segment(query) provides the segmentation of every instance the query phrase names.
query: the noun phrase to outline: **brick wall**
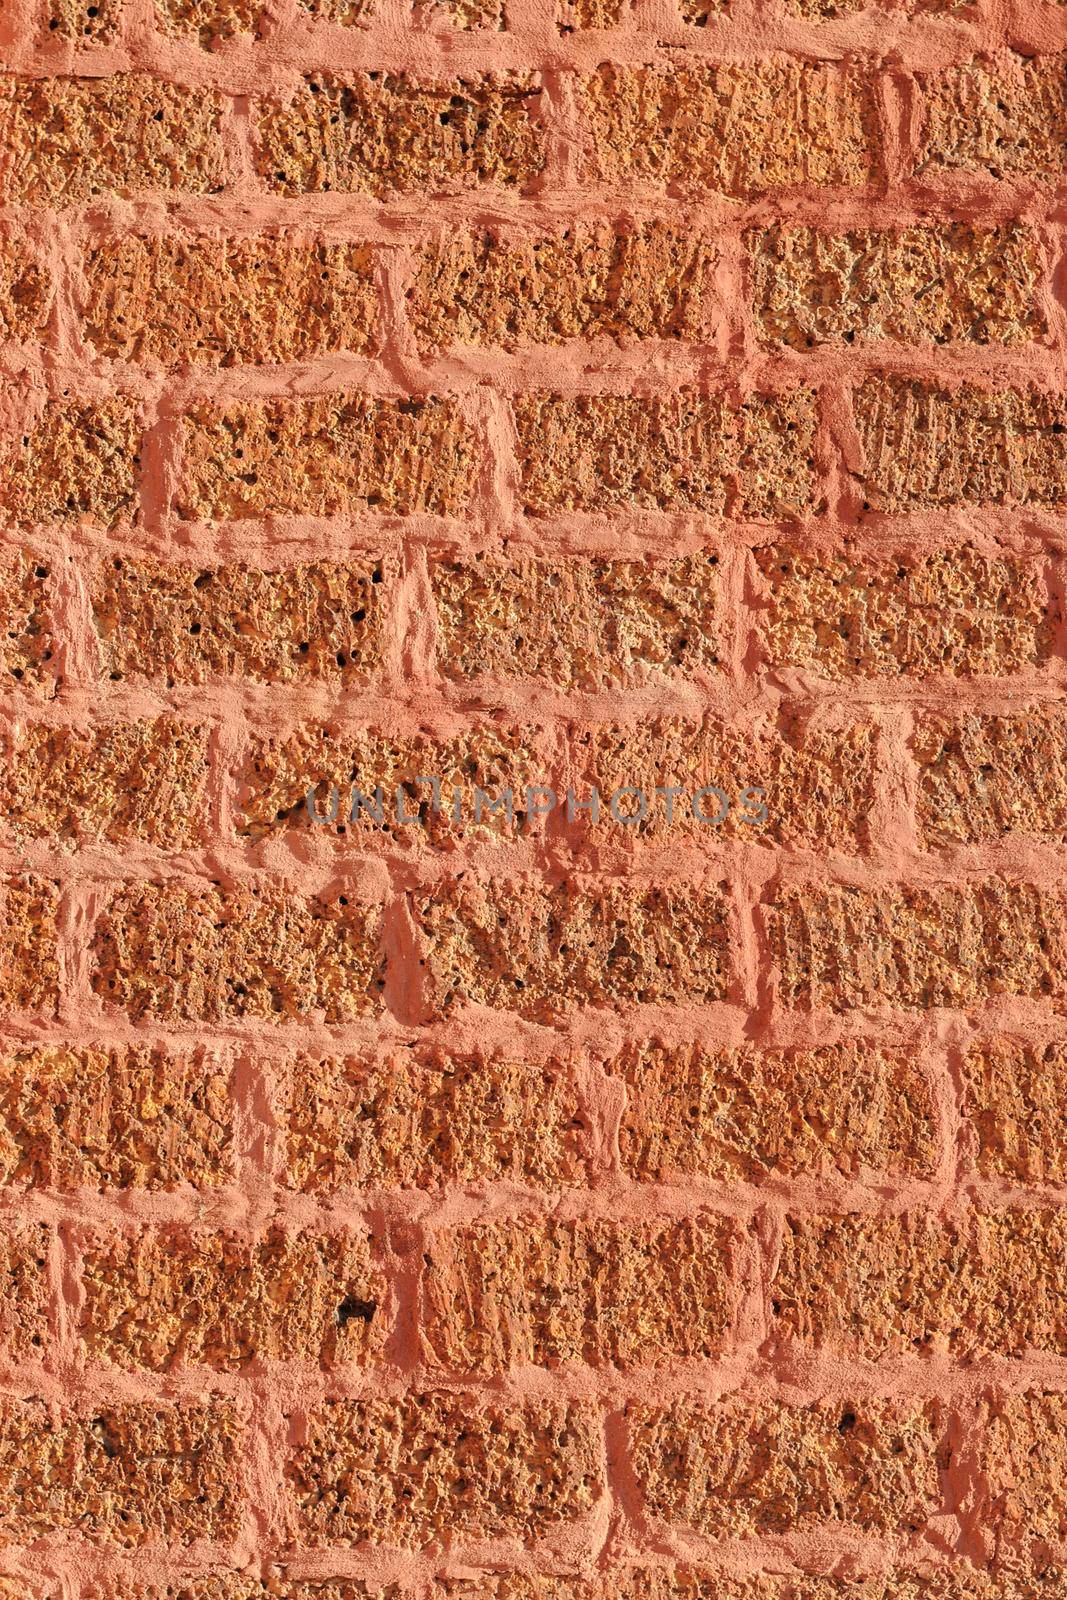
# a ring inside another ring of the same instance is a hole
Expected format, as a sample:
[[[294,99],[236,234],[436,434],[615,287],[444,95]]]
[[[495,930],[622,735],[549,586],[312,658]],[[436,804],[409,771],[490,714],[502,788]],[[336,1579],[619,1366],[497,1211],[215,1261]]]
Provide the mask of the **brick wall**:
[[[1067,9],[1044,0],[363,0],[3,0],[0,127],[0,1597],[23,1600],[1063,1600],[1067,1586],[1067,666],[1065,658]],[[422,772],[459,786],[761,785],[763,823],[519,815],[309,822],[307,788],[401,782],[417,807]]]

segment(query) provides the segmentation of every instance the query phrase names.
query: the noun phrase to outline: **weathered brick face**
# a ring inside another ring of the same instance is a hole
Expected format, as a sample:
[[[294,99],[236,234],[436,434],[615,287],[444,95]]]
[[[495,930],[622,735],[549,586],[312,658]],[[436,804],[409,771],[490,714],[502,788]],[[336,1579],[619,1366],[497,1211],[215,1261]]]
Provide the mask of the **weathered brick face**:
[[[16,0],[0,16],[0,1600],[1063,1600],[1067,1593],[1067,541],[1067,80],[1061,0]]]

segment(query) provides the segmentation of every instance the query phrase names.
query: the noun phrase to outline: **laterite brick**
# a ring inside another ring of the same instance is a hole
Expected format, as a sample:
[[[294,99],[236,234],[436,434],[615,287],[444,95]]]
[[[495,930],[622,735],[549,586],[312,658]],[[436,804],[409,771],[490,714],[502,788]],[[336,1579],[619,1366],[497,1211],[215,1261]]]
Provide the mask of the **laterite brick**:
[[[1023,1183],[1062,1183],[1067,1176],[1067,1048],[1055,1043],[1042,1047],[1006,1038],[994,1038],[973,1044],[963,1062],[964,1097],[962,1111],[972,1133],[978,1169],[982,1176]]]
[[[924,113],[918,171],[928,177],[960,172],[995,178],[1062,178],[1067,132],[1067,57],[1035,56],[1029,58],[1005,52],[996,57],[977,57],[969,62],[920,77]]]
[[[585,1362],[595,1365],[661,1364],[674,1357],[708,1357],[720,1353],[730,1332],[738,1301],[740,1231],[727,1219],[705,1216],[690,1220],[661,1220],[633,1225],[610,1222],[546,1223],[535,1219],[483,1224],[435,1233],[428,1242],[423,1283],[423,1339],[432,1361],[445,1369],[474,1369],[497,1373],[514,1366]]]
[[[981,1405],[976,1470],[981,1474],[983,1526],[997,1551],[1009,1555],[1013,1547],[1024,1547],[1032,1541],[1061,1542],[1067,1535],[1067,1506],[1064,1465],[1067,1454],[1067,1396],[1036,1390],[991,1400]]]
[[[263,0],[155,0],[156,18],[163,33],[186,41],[191,39],[208,48],[217,41],[222,42],[243,34],[255,36],[258,32],[264,12]]]
[[[9,1361],[40,1359],[44,1352],[49,1333],[47,1262],[51,1232],[46,1226],[38,1225],[6,1226],[0,1231],[0,1354]]]
[[[52,285],[47,271],[36,262],[26,247],[17,240],[6,238],[0,241],[0,339],[14,339],[28,341],[44,329],[52,302]]]
[[[1060,839],[1067,835],[1067,763],[1064,759],[1064,717],[1056,712],[1038,706],[1018,715],[923,716],[911,741],[919,775],[917,813],[925,845],[931,847],[997,841],[1014,834]]]
[[[5,687],[12,688],[17,684],[34,693],[50,696],[56,689],[47,664],[53,660],[54,652],[50,628],[50,603],[53,587],[51,562],[27,549],[7,555],[0,564],[0,659]]]
[[[278,1020],[319,1014],[330,1023],[372,1014],[380,1008],[381,962],[379,951],[380,912],[336,894],[329,899],[288,896],[276,888],[193,889],[174,884],[138,884],[119,889],[98,922],[92,940],[92,987],[97,995],[135,1020],[146,1018],[219,1021],[243,1017]]]
[[[137,486],[140,465],[141,421],[135,404],[124,399],[101,401],[50,402],[14,448],[9,444],[0,458],[0,502],[4,521],[9,525],[92,523],[107,530],[136,516]]]
[[[2,936],[0,940],[0,1005],[15,1010],[54,1011],[59,997],[59,969],[56,950],[60,893],[57,883],[29,875],[4,879],[2,889]]]

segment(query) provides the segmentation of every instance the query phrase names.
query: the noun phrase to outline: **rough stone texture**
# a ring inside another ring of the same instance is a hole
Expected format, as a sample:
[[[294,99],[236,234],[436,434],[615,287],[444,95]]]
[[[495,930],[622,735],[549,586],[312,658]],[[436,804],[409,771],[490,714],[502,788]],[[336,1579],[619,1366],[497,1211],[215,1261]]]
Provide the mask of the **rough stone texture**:
[[[769,912],[769,929],[784,1004],[845,1010],[854,1006],[897,1006],[906,1008],[971,1005],[1002,995],[1031,997],[1063,994],[1067,955],[1067,921],[1062,897],[1031,885],[991,878],[970,887],[952,885],[873,892],[845,887],[800,887],[781,890]]]
[[[1010,557],[989,557],[970,547],[879,560],[850,551],[818,557],[784,545],[755,552],[766,606],[758,621],[764,656],[776,665],[805,667],[823,677],[840,680],[856,677],[943,673],[961,676],[1007,674],[1047,660],[1053,643],[1048,595],[1036,564]]]
[[[510,564],[482,559],[437,563],[432,572],[438,625],[438,656],[442,673],[456,682],[479,676],[542,679],[569,689],[639,684],[661,674],[715,669],[718,661],[715,619],[718,557],[709,552],[675,560],[556,562],[527,560]]]
[[[52,37],[74,42],[110,43],[119,28],[124,0],[47,0],[41,30],[41,40]]]
[[[774,1328],[781,1336],[854,1349],[875,1357],[908,1349],[946,1350],[961,1356],[983,1351],[1016,1357],[1035,1349],[1061,1355],[1067,1351],[1067,1287],[1063,1275],[1067,1251],[1067,1215],[1060,1211],[1008,1210],[977,1215],[970,1224],[942,1226],[927,1213],[889,1217],[854,1216],[787,1218],[771,1293]]]
[[[0,1004],[8,1009],[46,1012],[55,1009],[59,993],[59,969],[56,954],[56,943],[60,893],[57,883],[28,875],[6,878],[0,886],[2,917],[0,937]]]
[[[0,1355],[9,1360],[40,1358],[48,1341],[48,1312],[46,1267],[51,1235],[49,1229],[42,1225],[0,1228]]]
[[[475,1579],[442,1579],[433,1588],[435,1600],[620,1600],[1060,1600],[1064,1578],[1064,1570],[1043,1565],[999,1566],[987,1572],[962,1560],[939,1570],[925,1564],[922,1572],[894,1568],[888,1572],[835,1577],[769,1573],[734,1577],[721,1566],[617,1567],[593,1580],[523,1573],[481,1574]],[[246,1600],[244,1589],[238,1600]],[[213,1593],[204,1600],[216,1600]]]
[[[30,251],[16,239],[4,238],[0,241],[0,339],[29,340],[45,326],[52,301],[52,286],[47,272],[34,258]]]
[[[742,197],[755,196],[790,185],[861,187],[878,176],[881,163],[872,79],[860,70],[828,64],[782,61],[743,65],[686,66],[669,73],[606,64],[580,84],[578,96],[588,138],[590,174],[612,181],[643,180]]]
[[[211,1188],[227,1180],[232,1166],[232,1114],[226,1073],[203,1054],[180,1055],[138,1046],[101,1049],[56,1046],[7,1050],[0,1060],[0,1183],[63,1190],[81,1188],[153,1190],[188,1184]]]
[[[798,515],[814,507],[812,451],[815,421],[811,392],[799,390],[783,398],[753,397],[740,408],[720,396],[684,392],[664,399],[643,400],[625,396],[584,396],[574,399],[541,393],[518,400],[514,406],[526,509],[540,516],[567,509],[586,511],[612,508],[685,509],[758,518]]]
[[[970,1048],[963,1064],[964,1086],[962,1111],[973,1131],[978,1169],[984,1176],[1003,1178],[1020,1183],[1062,1183],[1067,1175],[1067,1098],[1064,1091],[1067,1051],[1062,1044],[1033,1047],[1007,1038],[992,1038]]]
[[[998,1550],[1010,1551],[1013,1546],[1024,1546],[1030,1542],[1062,1541],[1067,1533],[1067,1503],[1064,1496],[1063,1456],[1067,1450],[1067,1397],[1039,1390],[992,1400],[982,1407],[984,1428],[977,1467],[983,1478],[982,1510],[987,1528]]]
[[[1067,130],[1067,58],[1052,56],[1025,57],[1007,52],[995,57],[981,57],[921,78],[925,114],[918,171],[930,177],[955,171],[1000,178],[1022,176],[1062,178]]]
[[[581,1144],[584,1127],[570,1073],[558,1060],[537,1067],[491,1054],[460,1055],[444,1050],[415,1053],[397,1050],[379,1062],[355,1057],[318,1059],[303,1055],[293,1062],[285,1096],[286,1170],[290,1185],[314,1193],[347,1188],[432,1190],[451,1181],[472,1184],[504,1179],[548,1190],[581,1181]]]
[[[265,10],[262,0],[154,0],[156,16],[162,31],[178,38],[194,40],[205,47],[243,35],[255,35],[259,32]]]
[[[453,405],[441,400],[396,403],[359,396],[342,396],[293,405],[286,403],[218,410],[206,406],[189,413],[183,428],[185,479],[176,507],[181,517],[217,519],[270,516],[288,513],[327,516],[367,508],[404,515],[422,511],[457,516],[471,499],[478,450],[472,429]]]
[[[863,452],[861,479],[869,503],[876,509],[899,512],[918,508],[997,504],[1062,505],[1067,499],[1067,397],[1031,388],[987,391],[968,384],[951,391],[936,385],[898,378],[873,378],[854,393],[855,421]]]
[[[83,336],[100,354],[129,361],[153,360],[171,368],[190,363],[216,366],[302,360],[343,350],[366,354],[375,350],[377,301],[372,252],[365,246],[264,235],[249,239],[119,236],[88,249],[83,264],[85,287],[80,307]]]
[[[583,781],[595,786],[601,799],[596,822],[587,827],[637,839],[724,836],[737,839],[853,849],[865,842],[867,818],[874,795],[874,734],[868,725],[825,734],[786,725],[781,733],[735,728],[717,721],[689,722],[671,719],[622,728],[615,724],[575,732],[571,741],[573,759]],[[623,786],[641,790],[644,796],[619,796],[612,812],[610,799]],[[656,789],[678,789],[680,794],[653,796]],[[588,799],[580,783],[575,794]],[[719,791],[700,795],[705,786]]]
[[[283,194],[366,191],[379,197],[421,190],[437,193],[455,192],[485,184],[523,187],[539,175],[545,159],[535,113],[542,90],[531,76],[420,81],[380,72],[344,77],[324,74],[306,81],[289,105],[260,103],[256,117],[256,169],[273,190]]]
[[[118,843],[139,840],[174,850],[193,843],[202,835],[204,822],[203,788],[208,770],[206,730],[168,718],[83,729],[27,723],[16,735],[0,770],[0,802],[5,826],[18,841],[48,837],[71,845],[104,841]]]
[[[0,1402],[0,1536],[7,1542],[29,1542],[54,1532],[70,1531],[94,1543],[133,1547],[167,1536],[176,1546],[204,1538],[233,1539],[238,1531],[243,1429],[232,1404],[121,1403],[104,1405],[93,1411],[51,1410],[43,1400],[3,1398]]]
[[[535,1538],[588,1512],[601,1492],[600,1445],[591,1411],[563,1403],[532,1403],[524,1407],[482,1403],[474,1394],[430,1392],[397,1400],[330,1401],[310,1418],[306,1441],[294,1452],[289,1471],[302,1534],[314,1542],[371,1542],[420,1547],[442,1537],[506,1535]]]
[[[707,1407],[681,1402],[668,1409],[634,1408],[629,1422],[634,1462],[648,1513],[707,1535],[775,1533],[829,1523],[880,1533],[920,1531],[941,1503],[938,1471],[945,1447],[936,1403],[853,1402],[792,1407],[766,1402],[750,1407],[734,1401]]]
[[[135,517],[138,470],[140,463],[141,422],[135,405],[117,398],[99,405],[89,402],[57,402],[47,405],[13,449],[10,442],[0,456],[0,500],[2,521],[9,526],[89,522],[106,529]]]
[[[120,888],[97,923],[93,941],[92,990],[110,1006],[123,1008],[131,1018],[224,1020],[245,1017],[277,1020],[319,1014],[331,1023],[369,1015],[379,1010],[382,960],[378,949],[380,913],[339,893],[330,899],[287,896],[275,888],[247,887],[230,890],[192,890],[175,884],[143,884]]]
[[[0,562],[0,659],[5,687],[12,688],[17,684],[33,692],[50,695],[55,690],[47,668],[54,654],[49,618],[52,571],[49,560],[24,550],[13,552]]]
[[[437,1014],[447,1015],[468,1004],[493,1006],[539,1019],[585,1007],[665,1003],[705,1003],[725,998],[730,970],[728,911],[722,891],[615,883],[593,890],[564,881],[551,884],[507,882],[439,884],[432,894],[413,893],[410,906],[422,939],[430,1003]]]
[[[95,1236],[82,1243],[84,1298],[77,1332],[88,1355],[124,1367],[165,1371],[177,1364],[233,1371],[262,1360],[303,1360],[318,1365],[363,1364],[377,1356],[383,1341],[383,1275],[372,1263],[369,1236],[344,1233],[314,1236],[274,1229],[252,1246],[236,1235],[203,1230],[187,1233],[170,1229]]]
[[[237,677],[263,683],[326,680],[342,683],[367,681],[380,667],[383,563],[370,557],[345,563],[319,562],[266,571],[242,565],[198,567],[116,556],[95,568],[91,597],[105,675],[111,679],[165,679],[167,683],[203,683],[214,677]]]
[[[911,743],[919,770],[917,814],[928,847],[997,840],[1016,834],[1029,834],[1052,838],[1067,837],[1067,726],[1062,715],[1036,707],[1022,714],[1009,716],[928,717],[922,720]]]
[[[557,345],[571,339],[700,339],[712,331],[711,293],[716,255],[713,238],[654,223],[628,231],[607,226],[577,227],[540,237],[511,239],[490,234],[444,236],[423,248],[408,294],[409,315],[420,346],[431,351],[460,345],[499,346],[509,350],[537,344]]]
[[[513,1366],[585,1362],[595,1365],[659,1364],[675,1356],[713,1356],[721,1351],[730,1332],[738,1298],[737,1261],[741,1246],[737,1226],[723,1219],[705,1216],[694,1220],[649,1222],[635,1226],[604,1222],[569,1224],[531,1220],[480,1225],[437,1233],[429,1240],[423,1279],[423,1339],[430,1361],[447,1370],[504,1371]]]
[[[1045,332],[1045,322],[1034,297],[1042,263],[1034,234],[1022,227],[993,228],[956,224],[834,234],[810,228],[769,228],[748,234],[749,268],[757,327],[764,343],[806,349],[818,344],[876,340],[922,343],[1020,344]]]
[[[396,740],[361,731],[349,733],[316,725],[305,725],[288,737],[253,740],[245,767],[240,832],[251,839],[296,828],[369,845],[386,837],[401,847],[416,847],[427,842],[444,846],[466,840],[512,840],[538,824],[525,810],[527,785],[551,774],[556,760],[551,740],[533,730],[486,726],[445,741],[422,735]],[[483,803],[475,821],[479,789],[493,802],[509,789],[513,794],[512,820],[504,808],[491,814]],[[307,797],[313,791],[316,822],[311,822]]]
[[[37,205],[66,205],[94,197],[154,190],[210,193],[222,187],[222,153],[219,131],[221,101],[212,91],[186,89],[139,73],[107,77],[7,80],[0,89],[0,199]]]
[[[627,1101],[618,1138],[624,1167],[633,1180],[658,1182],[693,1177],[755,1181],[768,1176],[855,1176],[866,1170],[906,1177],[928,1174],[937,1161],[936,1120],[930,1089],[918,1067],[907,1056],[864,1045],[836,1046],[807,1051],[705,1050],[696,1045],[670,1047],[654,1042],[628,1045],[613,1067],[626,1085]]]

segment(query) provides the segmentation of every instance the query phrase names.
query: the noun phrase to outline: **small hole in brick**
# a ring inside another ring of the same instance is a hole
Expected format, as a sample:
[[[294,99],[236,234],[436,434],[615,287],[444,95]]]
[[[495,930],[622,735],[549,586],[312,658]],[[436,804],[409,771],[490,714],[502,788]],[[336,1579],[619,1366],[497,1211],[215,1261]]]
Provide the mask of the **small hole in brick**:
[[[358,1320],[368,1325],[371,1323],[377,1309],[377,1303],[372,1300],[362,1300],[352,1296],[346,1296],[339,1305],[336,1313],[338,1325],[343,1327],[351,1321]]]
[[[850,1411],[846,1411],[842,1416],[838,1425],[838,1432],[844,1434],[849,1432],[856,1426],[856,1415]]]

